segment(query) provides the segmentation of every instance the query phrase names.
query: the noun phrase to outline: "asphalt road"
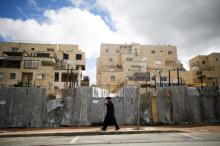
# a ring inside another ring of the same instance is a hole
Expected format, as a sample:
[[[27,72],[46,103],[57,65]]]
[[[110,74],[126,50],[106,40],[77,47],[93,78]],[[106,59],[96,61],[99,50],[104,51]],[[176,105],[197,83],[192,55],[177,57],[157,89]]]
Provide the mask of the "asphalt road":
[[[87,146],[91,145],[98,146],[146,146],[150,145],[159,146],[177,146],[175,145],[182,146],[220,146],[220,133],[212,132],[202,132],[198,133],[194,132],[195,133],[151,133],[147,134],[113,135],[105,135],[83,136],[56,136],[34,137],[16,137],[4,138],[0,138],[0,146],[63,146],[74,145]]]

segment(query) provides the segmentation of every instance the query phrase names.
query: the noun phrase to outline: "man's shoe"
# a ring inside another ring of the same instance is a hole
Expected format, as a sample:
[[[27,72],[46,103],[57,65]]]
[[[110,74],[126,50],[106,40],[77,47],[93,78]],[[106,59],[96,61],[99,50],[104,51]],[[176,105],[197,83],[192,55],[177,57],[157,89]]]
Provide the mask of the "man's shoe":
[[[102,131],[106,131],[106,129],[102,128],[101,129]]]
[[[115,130],[116,130],[116,131],[120,129],[118,126]]]

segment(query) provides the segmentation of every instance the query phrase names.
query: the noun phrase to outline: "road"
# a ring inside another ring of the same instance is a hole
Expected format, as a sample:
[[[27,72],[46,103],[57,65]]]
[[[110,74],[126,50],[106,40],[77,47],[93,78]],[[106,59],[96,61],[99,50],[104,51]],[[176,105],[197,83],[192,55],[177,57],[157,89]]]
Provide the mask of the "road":
[[[83,136],[55,136],[33,137],[16,137],[0,138],[0,146],[66,146],[71,145],[78,146],[76,145],[85,146],[93,145],[96,146],[148,146],[152,145],[157,146],[177,146],[175,145],[182,146],[220,146],[220,132],[195,132],[191,133],[152,133],[146,134],[112,135],[105,135]]]

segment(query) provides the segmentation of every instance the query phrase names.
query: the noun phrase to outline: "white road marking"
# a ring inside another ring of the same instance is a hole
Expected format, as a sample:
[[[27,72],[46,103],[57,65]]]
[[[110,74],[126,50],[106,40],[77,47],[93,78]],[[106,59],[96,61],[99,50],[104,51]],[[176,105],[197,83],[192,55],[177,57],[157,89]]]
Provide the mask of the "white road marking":
[[[192,138],[197,140],[201,140],[201,138],[194,136],[191,135],[186,133],[179,133],[182,135]]]
[[[72,144],[76,143],[76,142],[79,138],[79,136],[77,136],[73,138],[70,142],[70,144]]]
[[[204,129],[199,130],[203,132],[208,132],[210,130]]]

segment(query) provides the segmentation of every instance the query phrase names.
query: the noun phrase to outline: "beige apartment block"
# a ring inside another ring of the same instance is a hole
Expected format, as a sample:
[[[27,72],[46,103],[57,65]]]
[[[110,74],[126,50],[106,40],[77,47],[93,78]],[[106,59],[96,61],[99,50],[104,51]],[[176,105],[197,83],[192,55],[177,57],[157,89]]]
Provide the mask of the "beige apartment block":
[[[101,44],[100,56],[97,60],[97,86],[104,88],[110,89],[110,91],[115,91],[119,88],[124,85],[138,85],[142,88],[149,87],[149,90],[155,88],[155,86],[161,86],[174,85],[178,83],[181,84],[186,84],[189,80],[189,72],[184,70],[183,66],[180,62],[177,57],[177,50],[175,46],[167,45],[146,45],[136,44]],[[178,75],[179,77],[179,83],[178,80]]]
[[[25,86],[44,87],[50,90],[67,88],[75,86],[80,86],[82,77],[82,73],[85,69],[85,53],[81,51],[77,45],[55,44],[32,43],[14,42],[2,42],[0,45],[0,84],[4,86]]]
[[[190,71],[192,72],[193,76],[192,80],[193,84],[211,86],[220,86],[220,53],[212,53],[208,55],[199,55],[193,58],[189,61]]]

